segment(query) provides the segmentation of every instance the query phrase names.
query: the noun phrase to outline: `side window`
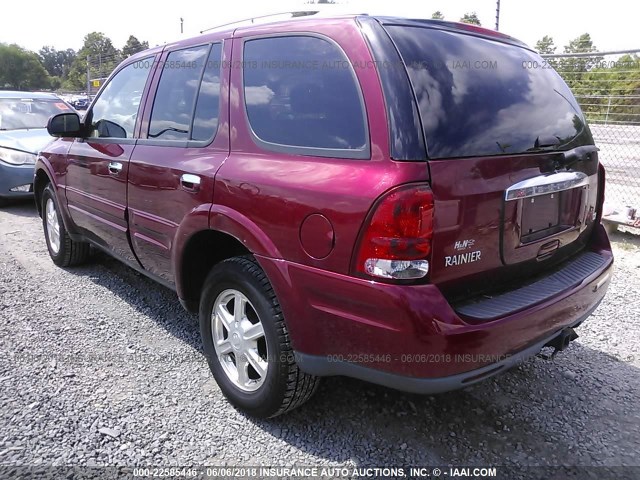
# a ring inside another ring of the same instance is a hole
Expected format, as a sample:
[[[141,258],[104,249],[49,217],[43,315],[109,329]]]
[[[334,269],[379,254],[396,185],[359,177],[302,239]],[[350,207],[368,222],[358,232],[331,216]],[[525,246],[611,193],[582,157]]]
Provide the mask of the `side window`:
[[[105,87],[96,101],[91,112],[91,137],[110,138],[133,138],[135,124],[143,91],[153,63],[153,56],[131,64],[125,67],[117,73]]]
[[[251,128],[263,147],[268,149],[321,156],[334,156],[352,158],[369,158],[368,135],[365,112],[361,93],[351,64],[339,47],[327,40],[309,36],[286,36],[245,41],[243,58],[244,70],[244,91],[247,114]]]
[[[148,135],[149,139],[170,140],[189,140],[190,132],[198,87],[201,79],[206,58],[209,49],[209,45],[204,45],[171,52],[165,61],[153,104]]]
[[[219,118],[220,86],[221,82],[220,77],[222,48],[221,44],[214,44],[211,49],[205,68],[197,100],[192,130],[191,139],[200,141],[204,141],[212,139],[217,131]]]

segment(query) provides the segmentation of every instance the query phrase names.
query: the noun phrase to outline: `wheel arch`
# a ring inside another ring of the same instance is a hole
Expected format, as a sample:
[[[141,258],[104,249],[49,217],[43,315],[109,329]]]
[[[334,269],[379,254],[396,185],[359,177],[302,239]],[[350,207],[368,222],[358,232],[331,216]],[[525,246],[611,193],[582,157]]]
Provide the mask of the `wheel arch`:
[[[179,264],[176,269],[176,289],[182,304],[188,311],[197,312],[203,286],[206,278],[213,267],[222,261],[237,256],[251,253],[238,239],[224,232],[207,229],[194,233],[185,243],[180,255]]]
[[[174,261],[174,268],[177,293],[184,307],[191,312],[197,311],[201,293],[207,274],[217,263],[234,256],[250,254],[275,258],[281,258],[280,253],[273,243],[257,224],[241,213],[224,205],[212,205],[207,210],[206,220],[203,207],[182,224],[177,236]]]
[[[52,177],[43,165],[41,167],[36,169],[34,177],[34,183],[33,188],[35,201],[38,213],[41,218],[42,216],[42,195],[44,190],[49,183],[53,184],[55,190],[55,184],[52,179]]]

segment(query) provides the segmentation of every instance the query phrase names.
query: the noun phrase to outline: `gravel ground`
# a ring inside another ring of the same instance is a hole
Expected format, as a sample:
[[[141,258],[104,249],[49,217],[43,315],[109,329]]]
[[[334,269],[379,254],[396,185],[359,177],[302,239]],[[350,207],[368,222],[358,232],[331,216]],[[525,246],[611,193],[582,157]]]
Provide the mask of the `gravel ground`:
[[[201,352],[197,318],[182,311],[175,294],[103,255],[96,255],[89,266],[66,270],[55,267],[47,255],[40,220],[30,202],[0,208],[0,466],[67,465],[93,466],[116,465],[300,465],[361,467],[399,465],[505,465],[514,467],[560,465],[603,466],[640,466],[640,322],[640,237],[620,232],[613,234],[617,268],[608,295],[596,313],[578,331],[581,337],[553,361],[535,359],[505,374],[462,391],[427,397],[405,394],[344,378],[326,379],[311,402],[291,414],[268,421],[256,421],[243,416],[227,404],[213,380]]]

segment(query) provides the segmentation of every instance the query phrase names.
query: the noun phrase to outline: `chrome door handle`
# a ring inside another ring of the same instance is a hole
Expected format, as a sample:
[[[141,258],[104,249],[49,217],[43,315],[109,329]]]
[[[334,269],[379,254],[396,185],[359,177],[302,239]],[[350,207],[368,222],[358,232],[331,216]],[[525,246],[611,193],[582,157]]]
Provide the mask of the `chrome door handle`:
[[[118,162],[110,162],[108,166],[108,169],[110,173],[115,175],[116,174],[120,173],[123,167],[122,163]]]
[[[196,191],[200,188],[201,179],[199,176],[191,174],[183,174],[180,179],[181,186],[186,190],[191,191]]]

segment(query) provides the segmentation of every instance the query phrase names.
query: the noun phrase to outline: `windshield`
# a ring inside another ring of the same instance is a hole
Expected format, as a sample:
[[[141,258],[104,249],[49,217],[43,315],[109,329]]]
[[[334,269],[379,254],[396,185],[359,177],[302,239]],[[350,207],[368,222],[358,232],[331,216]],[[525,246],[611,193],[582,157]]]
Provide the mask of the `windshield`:
[[[72,111],[72,109],[60,99],[37,99],[26,97],[24,98],[0,98],[0,130],[28,129],[33,128],[46,128],[47,122],[52,115],[63,112]]]
[[[593,143],[582,113],[569,88],[551,66],[535,53],[523,48],[475,36],[428,28],[400,26],[386,26],[387,30],[398,48],[408,72],[417,100],[430,158],[440,158],[514,154],[540,149],[565,150],[578,145]]]

